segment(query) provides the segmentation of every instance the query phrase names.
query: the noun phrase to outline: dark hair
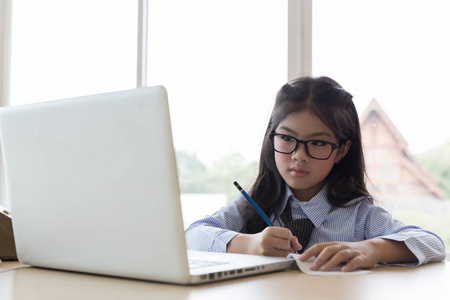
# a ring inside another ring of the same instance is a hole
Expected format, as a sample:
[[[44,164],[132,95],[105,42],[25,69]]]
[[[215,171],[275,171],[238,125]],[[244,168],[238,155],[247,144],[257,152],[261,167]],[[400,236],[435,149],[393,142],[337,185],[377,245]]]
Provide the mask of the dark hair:
[[[260,158],[259,173],[250,191],[251,196],[268,216],[277,211],[286,192],[286,184],[278,171],[275,163],[274,152],[269,136],[290,113],[307,110],[317,115],[334,133],[340,143],[351,139],[351,146],[348,152],[340,162],[334,166],[327,178],[328,186],[328,199],[334,206],[344,206],[349,201],[361,196],[369,196],[365,183],[365,167],[358,114],[352,100],[352,95],[346,91],[333,79],[326,77],[301,77],[287,83],[279,90],[267,129],[264,138]],[[252,213],[247,225],[247,232],[252,233],[260,232],[267,226],[256,214]]]

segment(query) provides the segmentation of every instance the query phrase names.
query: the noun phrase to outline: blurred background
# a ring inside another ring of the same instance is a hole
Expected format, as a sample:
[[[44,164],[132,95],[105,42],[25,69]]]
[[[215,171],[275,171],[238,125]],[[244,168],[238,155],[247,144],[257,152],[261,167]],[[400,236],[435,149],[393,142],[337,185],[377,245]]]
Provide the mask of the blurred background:
[[[378,202],[405,223],[416,224],[439,234],[450,247],[450,99],[447,90],[450,65],[449,52],[450,2],[443,0],[416,1],[412,0],[365,0],[312,0],[312,48],[311,71],[314,76],[326,75],[333,78],[352,94],[359,113],[363,132],[370,188]],[[288,80],[288,1],[270,0],[231,0],[227,1],[195,0],[148,0],[148,44],[146,85],[165,85],[169,94],[174,141],[177,153],[185,224],[213,212],[239,194],[231,182],[238,180],[245,189],[250,187],[256,175],[262,138],[277,90]],[[15,105],[134,88],[136,84],[138,1],[118,0],[13,0],[11,19],[10,105]],[[2,199],[2,205],[8,206],[7,199]]]

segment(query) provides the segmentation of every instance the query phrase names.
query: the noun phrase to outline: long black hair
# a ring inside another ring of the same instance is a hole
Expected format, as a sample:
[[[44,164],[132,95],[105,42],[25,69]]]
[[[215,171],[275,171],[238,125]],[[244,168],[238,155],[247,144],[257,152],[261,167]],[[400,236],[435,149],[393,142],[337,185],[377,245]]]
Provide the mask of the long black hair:
[[[340,162],[334,166],[327,178],[328,186],[328,199],[334,206],[343,206],[351,200],[361,196],[369,196],[365,183],[365,167],[358,114],[352,100],[352,95],[346,91],[333,79],[326,77],[302,77],[291,81],[282,86],[277,94],[275,104],[265,134],[262,146],[259,167],[259,173],[250,191],[251,196],[268,216],[277,211],[286,192],[286,184],[277,169],[274,156],[274,151],[269,136],[287,116],[294,112],[308,110],[316,115],[333,131],[339,142],[351,141],[351,146],[348,152]],[[251,215],[247,225],[247,232],[252,233],[260,232],[267,226],[261,218],[249,210]]]

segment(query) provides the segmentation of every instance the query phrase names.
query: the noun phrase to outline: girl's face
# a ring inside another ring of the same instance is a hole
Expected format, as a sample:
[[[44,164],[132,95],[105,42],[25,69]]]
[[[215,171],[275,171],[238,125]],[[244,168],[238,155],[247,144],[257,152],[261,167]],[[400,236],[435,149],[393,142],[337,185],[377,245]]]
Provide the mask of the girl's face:
[[[326,183],[326,178],[335,164],[344,157],[350,147],[350,140],[346,144],[333,151],[330,157],[326,160],[318,160],[311,157],[307,154],[304,144],[299,143],[297,148],[292,154],[283,154],[275,151],[275,160],[277,168],[282,177],[290,187],[295,197],[301,201],[308,201],[318,193]],[[319,140],[334,143],[339,143],[332,130],[328,127],[314,114],[307,110],[292,113],[283,120],[276,129],[274,133],[281,134],[285,134],[300,140]]]

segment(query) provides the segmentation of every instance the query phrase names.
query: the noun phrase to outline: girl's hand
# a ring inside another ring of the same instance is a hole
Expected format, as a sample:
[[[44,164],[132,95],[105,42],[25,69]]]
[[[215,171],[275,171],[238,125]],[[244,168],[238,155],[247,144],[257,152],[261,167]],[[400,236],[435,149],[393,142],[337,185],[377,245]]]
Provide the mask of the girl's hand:
[[[333,242],[317,244],[313,246],[302,254],[299,258],[303,261],[307,260],[311,257],[315,256],[316,258],[311,265],[311,270],[329,271],[330,270],[341,263],[345,263],[347,264],[340,269],[343,271],[351,271],[357,268],[369,268],[375,266],[380,260],[380,253],[367,241],[355,242]]]
[[[390,263],[413,262],[418,260],[410,251],[403,242],[400,242],[377,238],[358,242],[333,242],[317,244],[306,251],[300,256],[300,260],[305,261],[314,256],[317,257],[311,265],[311,270],[315,270],[328,271],[341,263],[347,263],[340,269],[345,272],[360,268],[369,268],[373,267],[378,263]]]
[[[255,234],[240,234],[234,237],[227,245],[227,252],[232,253],[240,253],[257,255],[274,256],[286,257],[288,254],[292,253],[296,250],[301,250],[302,246],[298,242],[297,237],[293,236],[290,229],[272,226],[270,227],[266,227],[262,232]]]

